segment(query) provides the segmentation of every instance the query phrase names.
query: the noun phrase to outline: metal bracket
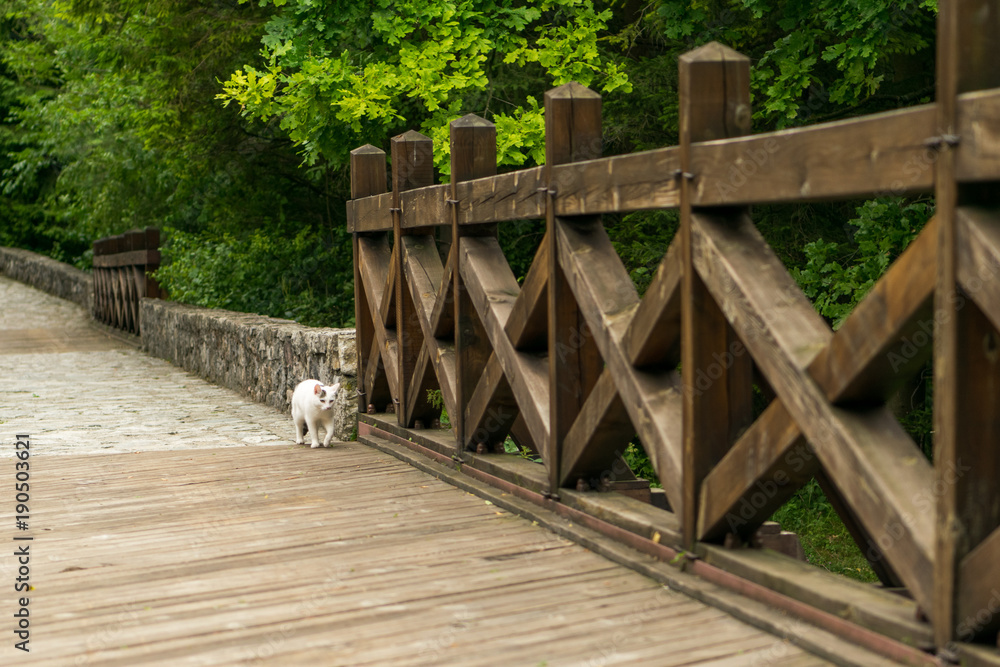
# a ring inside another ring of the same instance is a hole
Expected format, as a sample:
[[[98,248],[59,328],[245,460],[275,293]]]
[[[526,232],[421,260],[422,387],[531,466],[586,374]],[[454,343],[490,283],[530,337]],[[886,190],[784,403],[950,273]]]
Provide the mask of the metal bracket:
[[[685,172],[680,169],[676,169],[673,174],[673,178],[676,180],[685,179],[691,181],[696,177],[693,173]]]

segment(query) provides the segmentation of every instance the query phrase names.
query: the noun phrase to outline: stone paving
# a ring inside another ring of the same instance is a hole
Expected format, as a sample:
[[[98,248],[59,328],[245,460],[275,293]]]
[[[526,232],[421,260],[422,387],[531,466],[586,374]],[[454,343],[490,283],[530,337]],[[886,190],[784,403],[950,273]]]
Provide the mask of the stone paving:
[[[0,442],[7,446],[17,433],[32,435],[32,456],[58,454],[114,453],[262,445],[292,445],[293,431],[290,417],[271,407],[251,402],[231,390],[217,387],[165,361],[151,357],[94,329],[89,314],[77,305],[0,276]],[[13,449],[5,446],[0,450],[1,457],[11,458]]]

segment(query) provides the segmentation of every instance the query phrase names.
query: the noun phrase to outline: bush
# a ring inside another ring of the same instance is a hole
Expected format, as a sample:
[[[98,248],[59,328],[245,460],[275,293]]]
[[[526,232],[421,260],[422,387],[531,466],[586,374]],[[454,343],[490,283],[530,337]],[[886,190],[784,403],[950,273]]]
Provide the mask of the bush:
[[[328,236],[307,226],[288,239],[258,229],[241,238],[228,233],[218,236],[167,230],[168,239],[164,246],[165,264],[154,274],[173,299],[190,304],[292,319],[309,326],[354,326],[353,269],[349,242],[338,237],[332,245]],[[346,236],[346,231],[341,231],[334,236]]]

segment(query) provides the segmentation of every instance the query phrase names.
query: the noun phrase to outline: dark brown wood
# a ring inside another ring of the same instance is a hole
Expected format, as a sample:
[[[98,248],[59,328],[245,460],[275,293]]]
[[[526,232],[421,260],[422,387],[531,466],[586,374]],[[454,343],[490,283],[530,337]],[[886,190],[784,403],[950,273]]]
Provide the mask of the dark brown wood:
[[[627,355],[636,367],[661,367],[667,369],[675,369],[680,361],[681,315],[681,273],[682,269],[680,241],[676,237],[669,247],[632,320],[624,342]]]
[[[451,184],[450,193],[452,198],[451,221],[451,260],[457,267],[460,263],[460,250],[464,235],[476,234],[496,237],[496,227],[463,229],[459,223],[461,201],[457,186],[463,182],[496,174],[497,153],[496,128],[491,122],[473,114],[469,114],[450,123],[451,161]],[[453,282],[454,323],[453,336],[457,352],[455,359],[455,402],[450,408],[455,420],[458,447],[474,446],[472,431],[465,428],[466,411],[491,356],[491,347],[458,271]],[[476,432],[483,427],[477,425]]]
[[[445,307],[437,305],[439,300],[449,300],[449,294],[440,292],[444,279],[444,270],[434,237],[430,233],[412,236],[402,236],[402,247],[405,260],[406,282],[423,340],[405,404],[408,423],[419,419],[426,425],[441,414],[429,399],[427,392],[440,389],[444,404],[451,415],[455,407],[455,363],[454,344],[450,334],[440,340],[435,335],[434,313]]]
[[[606,367],[568,431],[562,451],[562,460],[560,465],[561,485],[565,486],[581,478],[588,482],[591,487],[598,488],[601,481],[617,479],[628,467],[616,474],[616,462],[624,453],[635,432],[628,413],[617,390],[612,372]]]
[[[957,280],[962,285],[965,296],[971,299],[990,320],[995,328],[1000,329],[1000,228],[994,211],[980,207],[960,207],[956,212],[956,222],[958,227],[956,236],[957,250]]]
[[[874,536],[881,549],[920,605],[930,608],[933,532],[927,523],[911,520],[920,515],[921,497],[912,490],[930,487],[933,472],[889,411],[883,407],[851,412],[834,409],[805,370],[817,353],[829,344],[831,332],[804,298],[785,269],[747,218],[734,225],[728,217],[717,220],[704,214],[692,215],[694,264],[711,292],[718,298],[728,320],[740,333],[752,356],[816,452],[820,460],[867,531]]]
[[[681,155],[681,251],[683,271],[681,298],[681,347],[684,394],[683,451],[683,506],[682,525],[686,544],[693,546],[697,539],[698,507],[700,488],[705,478],[730,448],[737,432],[749,424],[752,416],[752,368],[750,358],[695,269],[692,253],[693,180],[696,176],[691,143],[748,134],[750,125],[749,59],[723,45],[713,42],[679,57],[679,76]]]
[[[548,442],[549,418],[549,404],[546,360],[530,353],[515,350],[505,328],[520,292],[517,282],[495,237],[469,237],[463,240],[461,251],[462,279],[499,363],[515,397],[521,413],[535,443]],[[479,428],[470,422],[469,429]]]
[[[659,476],[672,508],[677,512],[682,505],[681,466],[682,447],[681,434],[682,411],[680,374],[674,371],[652,373],[635,369],[630,358],[624,349],[623,340],[638,303],[638,294],[599,220],[592,218],[588,224],[563,222],[560,218],[556,226],[560,239],[560,262],[602,357],[611,370],[624,405],[650,459]]]
[[[935,277],[929,268],[936,265],[937,228],[934,218],[846,320],[830,342],[809,365],[809,373],[832,402],[867,405],[885,402],[899,382],[928,358],[932,331],[930,307]],[[746,538],[816,472],[819,463],[780,401],[775,401],[706,479],[701,496],[706,505],[699,514],[699,539],[718,537],[729,531]],[[863,532],[846,503],[840,512],[877,573],[887,585],[899,585],[892,570],[886,566],[877,542]]]
[[[150,227],[128,231],[124,234],[95,241],[92,246],[94,251],[93,312],[95,319],[111,326],[137,335],[141,333],[139,313],[140,300],[144,297],[159,298],[164,296],[152,274],[159,268],[161,257],[159,250],[159,230]]]
[[[402,217],[401,209],[403,192],[431,185],[433,178],[433,145],[431,139],[414,131],[409,131],[391,139],[393,212],[393,238],[396,267],[395,297],[396,301],[397,368],[398,378],[394,401],[398,402],[397,417],[402,426],[410,426],[416,413],[423,414],[431,409],[426,396],[415,396],[411,404],[408,391],[423,343],[423,334],[414,303],[404,265]],[[433,238],[425,229],[407,230],[406,235],[419,235],[428,237],[423,243],[433,243]],[[413,413],[408,413],[408,405],[413,405]]]
[[[390,316],[395,320],[395,299],[391,298],[395,293],[395,254],[390,248],[388,238],[384,234],[380,237],[362,237],[358,239],[359,273],[371,314],[375,337],[372,343],[373,349],[367,358],[365,369],[365,390],[369,397],[369,403],[374,403],[382,410],[382,404],[392,401],[393,396],[398,396],[398,346],[396,332],[387,325]]]
[[[139,265],[143,266],[154,265],[158,266],[161,260],[161,256],[159,250],[131,250],[114,254],[98,256],[93,258],[94,266],[100,268],[114,268]]]
[[[958,207],[979,198],[958,185],[958,158],[968,144],[984,144],[985,154],[996,153],[989,140],[975,141],[982,134],[974,126],[957,147],[947,141],[940,142],[935,174],[935,200],[940,229],[935,311],[936,322],[934,378],[935,489],[938,489],[933,603],[931,614],[938,646],[957,638],[958,581],[962,560],[1000,525],[1000,487],[996,483],[1000,462],[996,446],[999,428],[994,415],[1000,400],[1000,366],[997,362],[997,331],[974,303],[969,303],[959,279]],[[996,3],[989,0],[953,0],[940,7],[938,22],[937,58],[936,137],[957,136],[960,130],[958,93],[1000,86],[1000,74],[993,56],[1000,24]],[[995,218],[987,226],[999,224]]]
[[[352,236],[352,245],[354,268],[355,318],[358,377],[364,381],[368,374],[367,364],[371,361],[376,364],[381,360],[378,355],[372,360],[368,355],[376,338],[374,321],[364,285],[362,283],[359,233],[355,232]],[[350,159],[351,194],[352,200],[385,193],[387,184],[386,159],[385,152],[369,144],[352,151]],[[358,413],[365,412],[368,404],[377,400],[381,405],[388,398],[383,394],[376,397],[373,378],[371,396],[363,383],[359,386],[358,405]]]
[[[693,183],[692,202],[694,206],[726,206],[909,194],[933,191],[938,152],[927,143],[937,136],[934,105],[926,105],[847,120],[737,138],[698,143],[691,148],[692,173],[704,175]],[[555,215],[597,214],[680,207],[680,182],[668,177],[680,167],[680,148],[667,147],[630,155],[588,160],[572,167],[556,166],[551,173],[561,189],[555,205]],[[459,225],[492,224],[506,220],[542,218],[545,214],[545,167],[537,167],[464,182],[457,190]],[[992,90],[958,96],[958,134],[979,139],[955,156],[955,176],[961,182],[1000,180],[1000,142],[982,128],[1000,115],[1000,91]],[[454,197],[446,184],[404,195],[403,229],[450,224],[447,200]],[[347,202],[348,231],[390,231],[392,198],[389,194]]]
[[[558,239],[555,229],[556,222],[555,203],[561,184],[552,168],[556,166],[600,157],[602,150],[601,119],[601,98],[599,94],[572,81],[545,93],[546,165],[548,169],[548,199],[546,213],[546,232],[549,255],[547,289],[548,311],[548,344],[550,415],[549,440],[545,447],[545,463],[549,472],[550,488],[554,494],[564,480],[560,471],[564,441],[600,374],[603,363],[559,261]]]
[[[523,477],[524,488],[572,495],[579,477],[587,487],[620,462],[620,449],[637,433],[650,456],[684,532],[675,546],[700,549],[731,532],[746,540],[771,512],[812,476],[819,481],[884,584],[903,586],[932,621],[939,648],[955,639],[992,638],[1000,627],[991,619],[968,633],[967,619],[993,604],[1000,526],[1000,435],[995,416],[1000,410],[1000,226],[991,189],[1000,176],[1000,87],[1000,71],[991,63],[1000,12],[987,0],[958,0],[941,6],[937,104],[742,138],[749,131],[748,64],[744,57],[715,43],[684,56],[681,63],[681,146],[601,159],[600,98],[571,83],[547,94],[547,165],[494,176],[493,127],[475,116],[458,120],[453,128],[453,180],[449,185],[430,185],[430,150],[411,168],[393,174],[394,194],[356,197],[348,206],[349,227],[362,235],[394,229],[394,247],[360,244],[355,258],[361,283],[359,312],[369,311],[373,328],[363,386],[376,387],[381,366],[391,371],[403,426],[424,415],[426,390],[437,385],[459,430],[454,441],[466,461],[480,442],[496,453],[507,434],[540,452],[548,470]],[[936,191],[938,214],[834,334],[819,317],[751,223],[744,205],[925,192]],[[604,230],[599,214],[681,206],[682,228],[641,301]],[[934,337],[936,466],[929,466],[885,404],[927,362]],[[518,286],[494,236],[497,222],[544,217],[547,233],[522,286]],[[141,270],[109,265],[95,268],[95,286],[132,297],[144,291]],[[94,312],[126,327],[137,324],[138,309],[95,295]],[[139,234],[130,233],[95,244],[95,258],[148,247]],[[753,383],[772,404],[751,424]],[[437,247],[431,230],[448,227],[450,248]],[[420,145],[427,138],[409,132],[396,140]],[[418,153],[404,150],[393,161],[397,168]],[[934,505],[935,526],[925,518]]]

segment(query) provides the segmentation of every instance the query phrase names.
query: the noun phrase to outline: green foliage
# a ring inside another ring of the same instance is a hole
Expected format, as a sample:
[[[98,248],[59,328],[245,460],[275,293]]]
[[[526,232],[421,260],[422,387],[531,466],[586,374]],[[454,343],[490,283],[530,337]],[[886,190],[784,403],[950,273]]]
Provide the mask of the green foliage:
[[[792,273],[819,313],[830,320],[837,329],[888,268],[891,263],[918,234],[932,213],[932,205],[922,202],[907,203],[898,197],[867,201],[856,209],[857,217],[848,221],[852,239],[851,243],[826,242],[821,238],[806,244],[804,250],[807,261],[803,268],[793,268]]]
[[[351,256],[343,251],[346,245],[341,243],[329,248],[325,244],[323,234],[309,228],[301,230],[291,238],[278,240],[260,231],[253,232],[246,239],[224,234],[216,238],[209,234],[195,234],[174,230],[170,234],[167,249],[171,262],[158,270],[155,276],[175,300],[206,307],[274,315],[314,326],[335,326],[353,323],[353,290]],[[320,293],[316,285],[330,287]]]
[[[652,488],[662,488],[662,485],[654,468],[641,443],[635,442],[630,442],[622,456],[632,471],[637,477],[648,480]]]
[[[541,161],[544,143],[542,111],[536,99],[506,82],[526,71],[541,89],[573,80],[610,92],[631,90],[621,66],[600,51],[597,40],[612,16],[610,8],[599,12],[591,0],[546,0],[526,6],[511,0],[407,0],[399,3],[380,0],[343,7],[340,3],[295,0],[273,4],[282,6],[266,27],[260,65],[245,65],[226,80],[218,99],[238,104],[244,116],[265,121],[278,117],[282,128],[301,150],[308,165],[322,157],[343,165],[349,150],[363,143],[382,145],[396,130],[417,127],[437,140],[435,163],[448,174],[447,122],[473,109],[493,120],[498,127],[498,158],[500,165]]]
[[[797,123],[821,110],[854,109],[870,103],[887,86],[893,90],[903,84],[909,95],[930,96],[932,79],[926,75],[933,70],[932,50],[937,0],[823,0],[808,3],[795,0],[663,0],[651,3],[655,10],[648,19],[669,43],[687,49],[716,39],[752,57],[752,88],[757,120],[767,125],[783,126]]]

